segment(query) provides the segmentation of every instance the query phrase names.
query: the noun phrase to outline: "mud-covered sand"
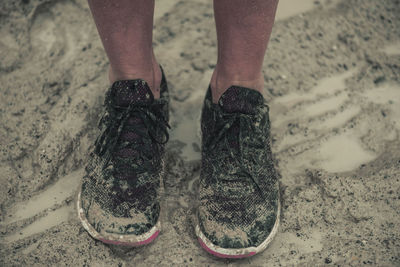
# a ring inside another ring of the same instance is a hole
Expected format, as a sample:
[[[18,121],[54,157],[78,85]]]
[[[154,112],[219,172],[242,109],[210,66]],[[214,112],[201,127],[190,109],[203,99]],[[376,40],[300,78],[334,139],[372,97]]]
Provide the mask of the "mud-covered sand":
[[[191,222],[200,167],[199,140],[199,118],[201,103],[216,61],[216,42],[211,0],[184,1],[159,0],[155,16],[154,45],[157,57],[166,71],[171,93],[171,130],[167,153],[167,171],[162,215],[163,231],[154,243],[143,248],[121,249],[93,240],[83,228],[77,218],[74,199],[88,156],[88,149],[97,135],[97,123],[107,87],[107,60],[85,1],[8,0],[0,2],[0,209],[0,266],[105,266],[186,265],[317,266],[324,265],[357,266],[365,264],[376,266],[400,266],[400,4],[398,0],[377,1],[373,0],[315,1],[282,0],[264,64],[265,94],[271,109],[273,152],[281,176],[282,198],[282,222],[278,234],[266,252],[251,258],[237,261],[217,259],[202,249],[197,242]]]

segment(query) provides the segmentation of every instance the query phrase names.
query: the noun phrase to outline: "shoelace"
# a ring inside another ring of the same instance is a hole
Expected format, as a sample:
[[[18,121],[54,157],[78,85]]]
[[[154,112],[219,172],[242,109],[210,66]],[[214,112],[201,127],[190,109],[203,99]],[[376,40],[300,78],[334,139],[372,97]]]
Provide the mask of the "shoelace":
[[[243,156],[243,151],[240,140],[242,133],[241,134],[242,129],[251,129],[252,132],[256,131],[256,127],[253,119],[255,115],[248,114],[238,113],[225,113],[223,111],[219,118],[213,119],[218,122],[216,127],[218,133],[216,137],[211,139],[211,140],[207,147],[212,150],[216,149],[217,144],[222,142],[225,147],[231,156],[236,162],[240,167],[239,172],[235,174],[242,178],[244,176],[249,178],[255,185],[260,194],[265,198],[265,196],[258,183],[256,179],[244,168]],[[239,156],[235,155],[235,151],[236,149],[229,144],[228,136],[231,128],[237,123],[239,126],[239,134],[238,146]],[[264,147],[260,144],[255,144],[254,147],[262,149]],[[268,105],[264,104],[262,105],[269,110]]]
[[[104,156],[105,158],[103,169],[108,168],[112,154],[115,150],[124,128],[129,118],[134,116],[140,119],[148,130],[145,132],[138,129],[132,131],[142,138],[149,138],[154,142],[160,144],[164,144],[168,142],[169,136],[167,128],[170,128],[170,126],[160,110],[165,103],[158,101],[146,106],[142,106],[132,103],[125,107],[120,106],[113,104],[111,100],[107,98],[106,105],[109,111],[99,120],[99,128],[104,124],[105,128],[101,134],[96,140],[95,145],[95,153],[101,157]],[[138,150],[138,144],[126,141],[118,146],[118,149],[131,148],[136,151],[143,160],[143,162],[148,162],[151,156],[151,153],[146,153],[146,149],[142,147]],[[146,164],[137,166],[137,173],[145,171]],[[157,139],[157,130],[160,129],[163,135],[162,140]]]

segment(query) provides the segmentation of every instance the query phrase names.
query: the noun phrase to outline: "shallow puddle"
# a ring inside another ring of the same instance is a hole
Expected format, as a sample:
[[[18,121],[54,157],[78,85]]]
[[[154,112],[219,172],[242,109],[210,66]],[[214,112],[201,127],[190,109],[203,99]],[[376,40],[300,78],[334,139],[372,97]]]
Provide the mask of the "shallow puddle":
[[[346,80],[356,73],[356,69],[353,69],[340,74],[339,74],[329,77],[324,78],[318,81],[318,83],[311,91],[313,95],[318,96],[316,95],[332,94],[339,91],[344,90],[346,87]]]
[[[282,168],[284,171],[285,176],[290,177],[299,173],[303,173],[307,169],[323,169],[328,172],[343,172],[355,170],[361,165],[367,163],[376,158],[377,155],[370,151],[363,148],[358,135],[353,132],[349,132],[334,136],[320,142],[321,144],[311,147],[304,152],[290,158],[282,164]]]
[[[322,143],[318,151],[314,155],[317,164],[320,168],[324,169],[329,172],[341,172],[350,171],[360,166],[361,164],[366,163],[374,159],[376,155],[369,151],[364,149],[361,145],[359,139],[355,136],[351,134],[343,134],[329,138],[326,142]]]
[[[177,126],[171,130],[170,135],[171,140],[178,140],[186,145],[182,148],[182,152],[181,157],[187,161],[198,160],[201,158],[200,150],[201,144],[200,137],[201,139],[200,128],[200,121],[201,111],[205,94],[205,91],[207,87],[207,78],[203,78],[202,80],[197,82],[201,85],[199,90],[193,90],[189,96],[185,101],[177,103],[177,111],[174,118],[177,122]],[[205,75],[205,77],[211,77],[210,72]]]
[[[348,99],[347,95],[343,93],[340,93],[339,95],[325,99],[324,99],[313,104],[308,105],[304,110],[305,113],[307,117],[311,117],[324,114],[325,113],[334,110],[338,110],[343,103]]]
[[[315,3],[318,2],[314,0],[279,0],[276,16],[276,20],[281,20],[301,14],[311,10],[319,6]],[[325,6],[332,6],[338,2],[337,0],[336,1],[317,1],[319,2],[323,2],[321,3]]]
[[[358,106],[354,108],[350,107],[341,111],[346,104],[349,98],[346,92],[346,79],[350,78],[357,71],[353,69],[340,74],[324,78],[318,81],[317,85],[312,88],[307,92],[301,93],[292,93],[274,99],[271,106],[271,116],[273,125],[282,130],[288,127],[289,124],[307,125],[308,131],[319,131],[315,134],[319,135],[330,132],[332,129],[342,125],[358,113],[360,109]],[[301,131],[295,134],[287,134],[281,137],[280,141],[276,146],[279,152],[294,145],[310,141],[310,135],[304,135],[304,132]]]
[[[362,109],[358,106],[351,106],[338,113],[333,116],[334,117],[327,118],[322,122],[318,124],[314,125],[314,128],[323,130],[337,128],[343,125],[351,119],[358,115]]]
[[[285,150],[291,147],[296,145],[307,141],[308,140],[307,137],[302,134],[297,134],[295,135],[287,135],[282,138],[281,137],[281,142],[275,146],[278,152],[284,151]]]
[[[343,90],[346,88],[345,80],[350,77],[357,71],[353,69],[340,74],[329,77],[324,78],[318,81],[317,85],[309,91],[305,93],[291,93],[284,96],[280,97],[274,99],[274,103],[282,104],[287,107],[291,107],[299,103],[316,99],[320,96],[329,95],[334,94]]]
[[[4,237],[3,240],[7,242],[14,242],[21,239],[25,238],[38,233],[43,232],[50,228],[60,224],[65,221],[67,221],[69,217],[73,210],[72,204],[69,206],[65,206],[58,209],[50,212],[45,216],[35,221],[31,224],[19,231],[11,235]]]
[[[369,90],[364,93],[368,100],[374,103],[379,104],[383,104],[390,109],[390,114],[388,114],[390,118],[394,123],[396,128],[400,130],[400,85],[394,84],[385,84],[383,86]]]
[[[400,42],[398,43],[397,43],[384,47],[382,51],[388,55],[392,56],[393,55],[400,55]]]
[[[188,161],[195,160],[200,160],[201,156],[200,152],[194,147],[193,143],[195,143],[198,148],[200,147],[200,141],[197,133],[199,126],[199,120],[194,118],[186,117],[177,125],[177,127],[171,131],[171,136],[174,140],[178,140],[186,144],[182,149],[182,158]]]
[[[57,29],[52,15],[53,14],[45,12],[35,17],[35,19],[31,29],[31,40],[33,48],[46,53],[50,50],[52,46],[56,41],[56,37],[55,33]]]
[[[6,218],[5,223],[9,224],[14,222],[34,216],[40,212],[53,206],[57,204],[61,204],[65,199],[73,195],[77,189],[80,181],[83,175],[83,169],[80,169],[69,174],[61,178],[54,184],[38,195],[33,197],[25,203],[20,203],[11,209],[13,212],[11,216]]]
[[[316,0],[279,0],[276,16],[276,20],[283,20],[304,13],[313,9],[319,6],[321,4],[316,4]],[[165,1],[161,0],[156,0],[155,11],[154,17],[156,20],[160,18],[166,13],[167,13],[174,8],[176,4],[180,2],[180,0]],[[338,3],[338,0],[323,0],[317,2],[321,2],[324,7],[331,7]],[[200,3],[207,3],[207,1],[203,0],[191,0]]]

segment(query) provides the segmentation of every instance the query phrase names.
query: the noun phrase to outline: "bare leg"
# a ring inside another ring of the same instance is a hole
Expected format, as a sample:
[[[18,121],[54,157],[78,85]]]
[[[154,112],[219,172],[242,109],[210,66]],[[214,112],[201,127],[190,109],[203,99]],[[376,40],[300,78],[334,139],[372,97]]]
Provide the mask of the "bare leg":
[[[221,95],[232,85],[237,85],[257,90],[261,92],[263,91],[264,80],[262,74],[262,64],[274,21],[278,0],[214,0],[214,11],[216,24],[218,45],[218,56],[217,65],[212,76],[211,83],[213,102],[217,103]]]
[[[141,78],[147,82],[155,97],[159,99],[159,88],[161,80],[161,72],[157,62],[154,56],[152,45],[152,37],[154,6],[154,0],[88,0],[90,8],[104,47],[110,62],[109,77],[111,83],[118,80],[135,79]]]

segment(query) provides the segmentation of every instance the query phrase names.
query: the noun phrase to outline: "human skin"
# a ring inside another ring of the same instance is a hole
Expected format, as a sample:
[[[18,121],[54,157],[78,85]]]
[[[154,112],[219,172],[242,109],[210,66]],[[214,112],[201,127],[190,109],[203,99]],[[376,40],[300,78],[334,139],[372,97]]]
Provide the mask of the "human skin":
[[[211,79],[211,85],[213,101],[215,104],[222,94],[232,85],[237,85],[257,90],[263,93],[264,79],[262,73],[262,65],[270,36],[274,22],[278,0],[214,0],[214,13],[217,31],[218,49],[218,54],[217,63]]]
[[[127,80],[140,78],[146,81],[153,93],[155,98],[159,98],[160,94],[161,71],[154,55],[152,44],[152,37],[154,10],[154,0],[88,0],[89,5],[101,39],[110,63],[109,74],[110,83],[120,80]]]
[[[213,102],[216,103],[222,94],[232,85],[237,85],[257,90],[263,92],[264,81],[262,73],[262,66],[269,39],[274,21],[278,0],[214,0],[214,12],[217,32],[218,48],[217,63],[210,82],[212,93]],[[160,96],[159,87],[161,80],[161,71],[154,55],[152,44],[152,35],[155,0],[88,0],[90,8],[105,50],[110,62],[109,77],[110,83],[120,80],[141,78],[147,82],[156,99]]]

